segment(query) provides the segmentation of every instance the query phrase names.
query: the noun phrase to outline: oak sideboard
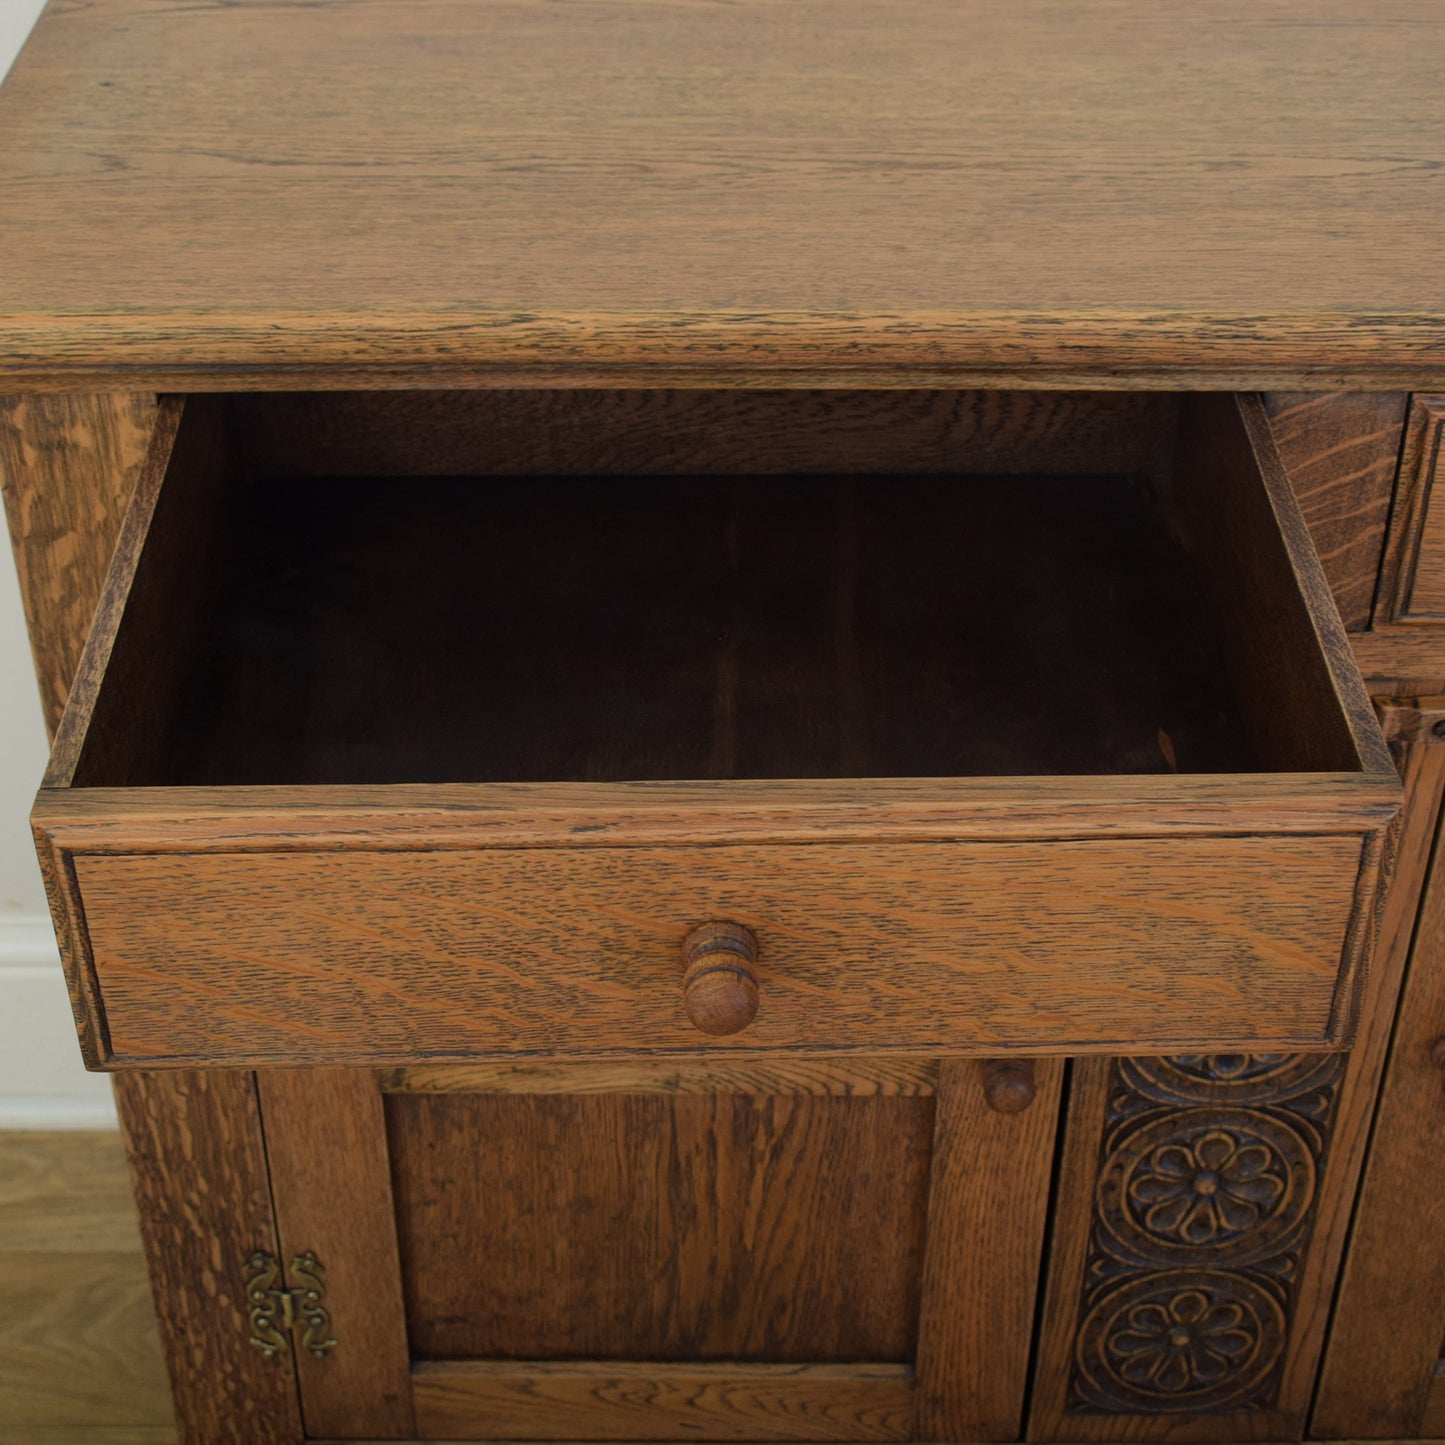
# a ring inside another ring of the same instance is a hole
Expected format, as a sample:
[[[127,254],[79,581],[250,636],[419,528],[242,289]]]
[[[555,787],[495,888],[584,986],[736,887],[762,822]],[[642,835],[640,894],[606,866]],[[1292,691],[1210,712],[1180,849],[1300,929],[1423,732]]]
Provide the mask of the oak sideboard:
[[[1106,0],[735,0],[52,0],[0,94],[0,478],[54,751],[31,816],[86,1064],[112,1073],[185,1445],[320,1441],[1254,1441],[1445,1438],[1445,887],[1435,867],[1445,769],[1445,171],[1445,10],[1428,0]]]

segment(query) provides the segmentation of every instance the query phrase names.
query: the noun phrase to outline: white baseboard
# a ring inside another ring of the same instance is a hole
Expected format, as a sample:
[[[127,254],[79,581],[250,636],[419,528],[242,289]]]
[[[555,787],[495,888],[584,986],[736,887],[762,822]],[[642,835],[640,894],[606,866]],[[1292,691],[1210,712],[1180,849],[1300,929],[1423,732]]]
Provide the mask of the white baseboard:
[[[54,963],[58,968],[59,960],[50,918],[44,915],[17,913],[0,916],[0,970],[10,967],[25,968]]]
[[[100,1098],[88,1100],[72,1096],[0,1096],[0,1132],[26,1130],[49,1131],[74,1130],[100,1131],[118,1129],[118,1122],[113,1099],[108,1093]],[[104,1079],[107,1090],[110,1082]]]
[[[118,1126],[108,1077],[87,1072],[81,1062],[67,993],[48,917],[16,916],[0,919],[0,1129],[104,1129]]]

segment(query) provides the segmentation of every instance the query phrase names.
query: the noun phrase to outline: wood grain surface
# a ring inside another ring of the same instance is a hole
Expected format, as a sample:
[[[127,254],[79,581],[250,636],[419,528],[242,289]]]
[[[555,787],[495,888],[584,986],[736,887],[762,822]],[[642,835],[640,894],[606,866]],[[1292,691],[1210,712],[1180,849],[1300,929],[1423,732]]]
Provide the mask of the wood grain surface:
[[[138,1254],[141,1247],[124,1154],[112,1132],[75,1132],[24,1131],[0,1134],[0,1250],[65,1250],[83,1242],[85,1248],[101,1252]]]
[[[1445,787],[1445,751],[1434,728],[1445,721],[1445,698],[1434,697],[1379,700],[1384,733],[1400,735],[1392,747],[1404,786],[1407,803],[1392,828],[1389,887],[1383,899],[1376,950],[1361,989],[1358,1031],[1343,1075],[1331,1140],[1320,1185],[1320,1199],[1313,1241],[1301,1282],[1281,1398],[1302,1409],[1317,1387],[1325,1339],[1336,1307],[1336,1288],[1353,1218],[1394,1018],[1418,920]],[[1373,1366],[1357,1377],[1358,1385],[1370,1390]],[[1398,727],[1391,714],[1398,712],[1408,721],[1408,733]]]
[[[1445,508],[1432,505],[1434,484],[1441,474],[1441,440],[1445,433],[1445,396],[1412,396],[1400,464],[1400,473],[1381,568],[1376,626],[1388,627],[1405,622],[1439,626],[1445,619]]]
[[[912,1381],[908,1367],[879,1365],[795,1366],[685,1365],[570,1362],[565,1364],[480,1362],[437,1362],[418,1365],[414,1379],[420,1432],[423,1438],[597,1440],[814,1441],[903,1440],[909,1439]]]
[[[208,521],[197,478],[175,477],[190,526],[174,529],[158,510],[73,784],[143,786],[876,777],[1204,774],[1358,768],[1339,705],[1303,659],[1290,698],[1272,706],[1268,750],[1238,720],[1259,701],[1235,696],[1222,652],[1258,650],[1204,614],[1209,583],[1231,591],[1230,618],[1246,611],[1230,577],[1271,544],[1264,522],[1200,578],[1148,485],[1130,476],[865,477],[283,479],[237,487]],[[204,617],[202,655],[190,668],[185,631],[133,619],[164,595],[185,618]],[[1025,659],[1049,682],[1026,707],[998,707],[995,681]],[[1293,617],[1299,589],[1286,566],[1248,599]],[[1204,471],[1199,490],[1222,512],[1230,482]],[[165,556],[185,558],[185,586],[169,585]],[[221,539],[219,563],[208,567],[206,535]],[[134,744],[118,724],[144,717]],[[1260,489],[1246,454],[1242,486]],[[1245,637],[1273,632],[1261,617]]]
[[[625,784],[465,784],[134,789],[45,787],[32,817],[56,847],[84,855],[250,853],[277,848],[299,853],[644,846],[705,846],[721,843],[808,843],[1063,840],[1085,836],[1168,839],[1211,833],[1290,835],[1373,831],[1386,825],[1399,809],[1400,786],[1392,771],[1388,777],[1372,773],[1183,775],[939,779],[749,780]]]
[[[72,1426],[38,1426],[27,1428],[24,1445],[176,1445],[178,1437],[173,1426],[86,1426],[78,1429]]]
[[[268,1361],[251,1347],[241,1265],[255,1251],[278,1252],[254,1077],[242,1072],[177,1074],[131,1074],[116,1084],[117,1103],[141,1221],[141,1233],[159,1307],[158,1320],[182,1445],[255,1445],[256,1439],[299,1445],[303,1436],[293,1363],[287,1354]]]
[[[217,493],[230,475],[228,440],[221,427],[220,407],[213,399],[161,401],[147,454],[118,538],[111,570],[77,669],[72,698],[57,732],[47,775],[83,780],[81,756],[89,768],[123,776],[178,745],[166,702],[200,643],[215,576],[211,518]],[[88,714],[91,722],[82,727],[78,719]]]
[[[1170,448],[1181,413],[1173,508],[1137,477],[1010,474],[1006,486],[985,477],[721,479],[534,480],[298,478],[225,486],[246,450],[245,429],[216,398],[191,398],[175,438],[166,482],[133,509],[75,710],[104,671],[72,779],[75,786],[661,779],[1197,773],[1353,770],[1361,765],[1349,714],[1369,715],[1357,679],[1350,700],[1328,663],[1332,605],[1256,402],[1214,397],[1156,406],[1141,431],[1143,452]],[[1010,405],[965,409],[961,436],[1018,430],[1026,456],[1063,409],[1038,403],[1009,425]],[[993,681],[1025,658],[1052,682],[1035,708],[997,708]],[[1078,426],[1065,452],[1110,451],[1117,418],[1101,405],[1102,438]],[[1171,527],[1173,509],[1192,521],[1190,558]],[[56,779],[74,750],[74,725],[57,749]],[[1011,597],[1009,608],[980,608],[979,597]],[[1298,654],[1287,673],[1273,668],[1282,652]]]
[[[930,1095],[936,1090],[940,1062],[923,1058],[765,1059],[724,1058],[662,1061],[643,1059],[578,1063],[520,1062],[462,1064],[415,1064],[379,1072],[383,1092],[412,1093],[472,1093],[565,1094],[622,1093],[874,1096],[878,1095]]]
[[[1436,1362],[1425,1409],[1420,1421],[1419,1436],[1425,1439],[1445,1439],[1445,1358]]]
[[[176,1445],[165,1366],[160,1350],[123,1151],[114,1130],[97,1131],[27,1131],[0,1133],[0,1439],[29,1445]]]
[[[1355,767],[1382,777],[1393,772],[1339,616],[1258,396],[1192,398],[1183,406],[1172,492],[1224,650],[1225,663],[1264,765],[1277,770],[1321,771]]]
[[[1035,1440],[1143,1440],[1200,1441],[1297,1438],[1306,1423],[1370,1127],[1371,1115],[1445,785],[1445,750],[1432,736],[1440,699],[1418,699],[1380,705],[1385,734],[1393,739],[1407,799],[1390,846],[1392,881],[1384,904],[1374,965],[1364,983],[1359,1033],[1334,1094],[1333,1117],[1320,1113],[1326,1132],[1300,1257],[1290,1273],[1292,1300],[1286,1335],[1278,1341],[1277,1385],[1251,1409],[1220,1413],[1166,1408],[1127,1416],[1073,1407],[1070,1398],[1080,1292],[1095,1201],[1110,1196],[1096,1175],[1106,1115],[1113,1105],[1108,1065],[1092,1060],[1077,1062],[1068,1107],[1068,1132],[1062,1160],[1046,1305],[1029,1434]],[[1356,1354],[1344,1376],[1349,1388],[1371,1394],[1375,1365]],[[1225,1241],[1215,1254],[1202,1246],[1194,1257],[1176,1256],[1192,1267],[1230,1269],[1231,1246]],[[1288,1235],[1267,1228],[1258,1237],[1265,1244]],[[1317,1419],[1312,1432],[1330,1438],[1332,1432]],[[1303,1069],[1321,1063],[1303,1055],[1294,1065]]]
[[[987,1052],[996,1048],[1064,1052],[1110,1046],[1324,1045],[1349,1019],[1334,1012],[1339,989],[1349,998],[1360,950],[1352,920],[1373,908],[1375,878],[1356,836],[1063,841],[1036,844],[489,850],[446,852],[77,856],[75,863],[114,1062],[407,1063],[413,1056],[761,1051]],[[702,1036],[682,1014],[680,942],[690,927],[713,918],[743,922],[761,940],[761,1011],[748,1030],[724,1039]]]
[[[928,1229],[916,1363],[917,1388],[914,1438],[921,1440],[1014,1441],[1021,1436],[1054,1158],[1054,1141],[1065,1065],[1061,1060],[1034,1060],[1035,1099],[1020,1113],[1004,1114],[991,1107],[985,1090],[987,1062],[950,1060],[943,1063],[935,1105],[936,1118],[928,1206]]]
[[[1438,1139],[1445,1108],[1445,1073],[1433,1052],[1445,1032],[1445,985],[1440,954],[1445,942],[1445,888],[1428,796],[1445,788],[1445,745],[1429,739],[1429,720],[1440,720],[1445,699],[1423,699],[1424,735],[1416,745],[1421,820],[1401,844],[1401,865],[1394,889],[1413,899],[1424,893],[1412,937],[1398,921],[1381,943],[1390,945],[1385,959],[1397,973],[1407,952],[1408,967],[1382,1084],[1311,1425],[1316,1435],[1409,1436],[1421,1431],[1445,1332],[1445,1251],[1440,1248],[1442,1217]],[[1406,905],[1391,903],[1391,911],[1398,919]],[[1388,1013],[1374,1031],[1383,1035]]]
[[[5,1272],[0,1294],[6,1309],[0,1320],[0,1439],[31,1442],[33,1429],[68,1421],[77,1441],[97,1426],[125,1425],[165,1430],[170,1426],[164,1367],[155,1338],[154,1311],[143,1266],[137,1254],[74,1249],[0,1253]],[[67,1360],[63,1372],[55,1367],[57,1356]]]
[[[955,384],[960,376],[1221,385],[1422,387],[1445,376],[1442,308],[1432,302],[1445,130],[1436,63],[1445,24],[1432,0],[1323,0],[1304,9],[1280,0],[1211,0],[1181,8],[1135,0],[1087,10],[1056,0],[1021,5],[902,3],[701,4],[635,0],[559,8],[536,0],[178,6],[167,0],[52,6],[0,93],[7,282],[0,347],[11,385],[255,383],[289,388],[458,376],[472,382],[657,377]]]
[[[234,424],[245,441],[246,474],[253,479],[496,476],[910,475],[1047,473],[1157,476],[1165,470],[1178,397],[1165,393],[914,390],[628,390],[528,389],[243,393],[231,400]]]
[[[1264,398],[1272,432],[1346,627],[1358,631],[1370,623],[1409,397],[1398,393],[1292,393],[1273,393]]]
[[[274,1071],[256,1075],[281,1260],[285,1266],[308,1251],[321,1262],[335,1348],[321,1359],[298,1347],[294,1353],[298,1388],[307,1435],[341,1436],[380,1432],[402,1438],[414,1432],[407,1334],[382,1102],[373,1074],[340,1070]]]
[[[107,572],[121,522],[148,447],[157,409],[154,397],[141,393],[94,395],[0,397],[0,479],[47,726],[52,733],[59,722]]]
[[[370,1021],[349,1016],[337,1034],[326,1019],[306,1018],[297,977],[286,978],[291,944],[266,929],[324,931],[327,915],[343,931],[305,960],[305,970],[332,969],[339,958],[362,960],[331,979],[356,1004],[352,986],[373,968],[335,909],[336,888],[356,894],[360,914],[391,907],[388,895],[401,892],[392,922],[375,919],[384,936],[397,924],[414,935],[426,910],[417,900],[460,897],[497,882],[513,890],[531,920],[567,942],[558,952],[593,1003],[597,976],[578,971],[576,949],[616,949],[615,917],[593,933],[591,914],[607,915],[603,894],[615,866],[635,873],[645,855],[595,846],[602,843],[678,841],[683,834],[710,843],[751,835],[842,839],[851,835],[872,843],[884,832],[917,830],[925,836],[968,837],[971,831],[1031,841],[1031,850],[957,853],[859,852],[842,866],[880,874],[864,896],[841,905],[841,917],[856,921],[873,944],[839,953],[843,959],[882,957],[878,918],[899,919],[912,909],[907,870],[922,862],[933,874],[944,915],[957,908],[950,868],[987,866],[996,882],[1009,878],[1039,914],[1025,919],[1018,902],[1011,922],[977,916],[985,924],[972,949],[1011,948],[1037,935],[1055,970],[1075,951],[1068,935],[1085,927],[1076,901],[1045,876],[1055,866],[1069,874],[1070,885],[1105,908],[1143,907],[1148,926],[1120,922],[1133,941],[1122,950],[1090,940],[1080,946],[1084,957],[1098,957],[1102,970],[1091,986],[1109,991],[1142,962],[1145,971],[1124,986],[1152,993],[1154,1013],[1134,1020],[1149,1036],[1129,1034],[1131,1044],[1176,1047],[1223,1037],[1215,1031],[1219,1013],[1237,997],[1251,997],[1270,1014],[1268,1035],[1252,1035],[1255,1041],[1337,1043],[1350,1030],[1354,983],[1369,951],[1377,850],[1368,846],[1347,866],[1351,831],[1369,837],[1389,815],[1398,786],[1382,747],[1341,626],[1257,400],[1221,397],[1190,400],[1182,406],[1181,459],[1172,487],[1184,526],[1200,556],[1205,588],[1255,748],[1283,777],[1246,775],[1095,778],[897,782],[897,792],[864,781],[829,793],[820,779],[767,784],[762,790],[732,780],[721,790],[662,783],[599,788],[551,783],[509,791],[408,791],[407,786],[366,790],[114,791],[96,785],[154,780],[154,757],[165,757],[178,717],[152,711],[175,686],[173,671],[184,667],[185,642],[167,642],[158,668],[148,665],[166,617],[194,618],[205,609],[199,595],[216,582],[207,564],[206,492],[226,473],[235,453],[225,408],[213,398],[167,409],[144,483],[125,523],[100,622],[87,647],[74,703],[63,722],[47,789],[37,805],[36,817],[63,935],[77,1009],[91,1059],[277,1061],[402,1062],[413,1047],[434,1047],[458,1057],[495,1052],[499,1037],[494,1010],[462,1007],[433,995],[418,1018],[392,1021],[365,1006]],[[745,865],[755,873],[696,891],[722,860],[742,856],[730,850],[713,849],[703,869],[653,851],[645,860],[661,869],[687,869],[690,878],[667,878],[689,907],[658,893],[633,900],[652,935],[649,969],[662,963],[657,943],[673,929],[756,909],[763,868],[801,868],[824,876],[842,861],[837,855],[772,852]],[[976,1018],[960,1031],[962,1008],[954,994],[949,1027],[925,1039],[909,1034],[889,1041],[900,1048],[1092,1048],[1121,1040],[1118,1032],[1105,1037],[1081,1019],[1103,1001],[1081,1005],[1076,984],[1066,991],[1073,1014],[1056,1009],[1061,973],[1033,998],[1044,1011],[1029,1018],[1027,1010],[992,1028]],[[673,996],[669,986],[642,990],[650,1002],[641,1011],[631,1006],[640,991],[631,983],[615,994],[603,1029],[595,1009],[583,1039],[564,1025],[565,1008],[544,1027],[534,1010],[531,1033],[505,1031],[508,1049],[686,1049],[697,1045],[693,1035],[678,1037]],[[1268,925],[1302,952],[1281,973],[1268,967],[1238,988],[1230,981],[1214,998],[1215,1007],[1184,1021],[1194,1004],[1167,1016],[1193,988],[1196,1004],[1246,959],[1262,960],[1270,945],[1241,942],[1230,922],[1201,948],[1185,940],[1183,916],[1196,928],[1210,909],[1197,901],[1218,898],[1223,921],[1225,896],[1237,883],[1270,912],[1275,899],[1282,910]],[[259,1016],[277,1023],[292,1009],[291,1037],[237,1023],[235,1035],[224,1037],[224,1009],[203,1014],[211,1040],[198,1036],[181,1052],[167,1012],[193,987],[214,988],[220,976],[239,977],[244,991],[268,1000]],[[1121,830],[1137,838],[1155,831],[1232,829],[1272,834],[1303,827],[1301,817],[1318,801],[1321,832],[1339,836],[1328,842],[1282,844],[1271,864],[1267,841],[1172,841],[1169,846],[1121,842],[1117,853],[1078,851],[1077,834]],[[859,1039],[844,1040],[841,1013],[833,1036],[793,1007],[775,1004],[746,1035],[745,1047],[796,1047],[806,1034],[810,1048],[856,1047]],[[309,896],[307,918],[277,913],[257,922],[244,970],[235,972],[235,940],[225,918],[262,897],[293,908],[296,888],[314,889],[323,874],[327,883]],[[784,930],[813,930],[813,949],[821,946],[823,926],[834,951],[842,938],[837,920],[823,922],[819,915],[840,911],[828,884],[786,903]],[[500,858],[437,852],[483,841],[588,845]],[[440,948],[455,955],[477,928],[503,936],[510,922],[473,914],[460,931],[441,916],[435,925],[451,931]],[[125,1043],[106,1039],[95,970],[102,957],[110,1003],[125,1012]],[[1341,964],[1339,993],[1326,1024],[1318,1018],[1325,978],[1316,970]],[[1159,901],[1174,887],[1191,896],[1190,908],[1167,922]],[[200,931],[183,946],[164,931],[188,910]],[[931,948],[958,949],[957,924],[933,926]],[[284,850],[271,859],[208,850],[233,846],[275,848],[284,835]],[[367,987],[392,988],[397,957],[389,953]],[[1193,952],[1192,983],[1184,984],[1174,958],[1160,967],[1161,949],[1177,958]],[[982,983],[967,1005],[985,1017],[996,1007]],[[358,852],[332,866],[317,849],[338,845]],[[1228,879],[1221,847],[1253,882]],[[579,886],[562,912],[551,910],[552,898],[565,896],[574,872]],[[159,977],[149,952],[156,948],[176,957]],[[202,921],[209,912],[218,948],[207,955]],[[913,1002],[935,995],[920,979],[910,978]],[[1260,1018],[1247,1024],[1237,1018],[1227,1038],[1237,1043]],[[550,890],[543,909],[528,901],[528,887]],[[1042,850],[1032,830],[1067,840]],[[352,824],[349,834],[322,841],[335,822]],[[150,916],[126,920],[143,896]],[[415,984],[398,985],[414,1004],[422,1003]],[[621,957],[637,959],[636,938],[624,945]],[[1150,750],[1170,754],[1154,732],[1148,739]],[[345,732],[347,708],[330,721]],[[425,856],[391,851],[398,847],[427,849]],[[864,1022],[864,1037],[877,1032],[877,1018]],[[141,857],[106,856],[128,847]],[[797,767],[789,752],[784,779]],[[221,970],[209,983],[202,978],[207,969]],[[1078,960],[1067,959],[1072,985]],[[260,955],[274,955],[269,975]],[[531,946],[519,933],[512,947]],[[952,972],[943,996],[959,982]],[[416,817],[408,811],[419,800],[424,806]],[[783,968],[784,990],[795,975]],[[467,987],[466,971],[451,984]],[[1318,871],[1305,860],[1312,847]]]
[[[1284,1411],[1274,1398],[1248,1398],[1237,1408],[1208,1408],[1211,1392],[1228,1386],[1279,1348],[1278,1334],[1266,1342],[1239,1301],[1232,1293],[1224,1231],[1206,1227],[1193,1237],[1166,1228],[1130,1229],[1130,1214],[1118,1206],[1153,1182],[1147,1152],[1121,1174],[1108,1142],[1116,1138],[1116,1101],[1126,1096],[1115,1060],[1085,1059],[1072,1064],[1065,1139],[1059,1157],[1055,1212],[1026,1438],[1038,1442],[1169,1442],[1272,1441],[1300,1439],[1307,1394]],[[1148,1327],[1161,1318],[1173,1338],[1141,1340],[1140,1358],[1126,1358],[1133,1335],[1115,1336],[1123,1347],[1107,1355],[1091,1290],[1123,1281],[1123,1290],[1104,1290],[1100,1301],[1107,1316],[1111,1299],[1121,1298],[1128,1310],[1131,1276],[1097,1246],[1101,1215],[1117,1222],[1120,1255],[1133,1255],[1134,1307],[1128,1318]],[[1182,1331],[1173,1315],[1174,1300],[1190,1290],[1235,1326],[1248,1347],[1221,1365],[1207,1354],[1211,1341]],[[1190,1111],[1177,1109],[1178,1138],[1170,1140],[1186,1171],[1192,1162]],[[1202,1358],[1200,1371],[1158,1376],[1182,1340],[1179,1356]],[[1084,1382],[1103,1384],[1102,1398],[1079,1397]],[[1240,1113],[1214,1120],[1218,1131],[1240,1126]],[[1157,1111],[1155,1133],[1172,1122],[1170,1112]],[[1237,1367],[1241,1352],[1249,1362],[1244,1372]],[[1294,1180],[1314,1178],[1299,1167]]]
[[[1415,627],[1388,627],[1377,631],[1351,634],[1351,647],[1362,675],[1369,680],[1371,695],[1388,698],[1445,692],[1445,628]]]
[[[911,1362],[916,1344],[933,1119],[928,1098],[653,1095],[391,1095],[386,1104],[406,1296],[407,1336],[418,1359],[717,1361],[810,1364],[874,1361]]]

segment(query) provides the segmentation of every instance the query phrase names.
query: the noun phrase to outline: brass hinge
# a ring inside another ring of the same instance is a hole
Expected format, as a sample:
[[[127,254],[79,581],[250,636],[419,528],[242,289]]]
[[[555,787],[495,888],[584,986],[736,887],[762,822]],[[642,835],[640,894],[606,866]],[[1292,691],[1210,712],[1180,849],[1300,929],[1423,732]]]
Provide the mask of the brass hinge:
[[[281,1263],[275,1256],[259,1250],[246,1259],[243,1269],[251,1333],[249,1342],[265,1359],[273,1359],[286,1350],[286,1331],[302,1328],[301,1346],[318,1359],[323,1359],[338,1343],[330,1334],[330,1315],[322,1303],[325,1293],[324,1268],[311,1250],[292,1259],[289,1274],[298,1283],[292,1287],[276,1284],[281,1275]]]

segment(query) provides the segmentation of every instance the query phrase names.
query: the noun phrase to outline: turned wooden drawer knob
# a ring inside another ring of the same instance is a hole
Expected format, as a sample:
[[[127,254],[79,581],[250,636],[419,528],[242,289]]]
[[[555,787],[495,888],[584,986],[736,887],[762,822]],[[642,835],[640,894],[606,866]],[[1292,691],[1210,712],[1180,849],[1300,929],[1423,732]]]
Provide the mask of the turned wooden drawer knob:
[[[733,922],[719,921],[701,925],[691,931],[683,942],[683,1006],[691,1022],[704,1033],[719,1035],[735,1033],[746,1027],[755,1017],[759,1006],[759,992],[755,969],[758,956],[757,940],[750,930]]]
[[[1034,1100],[1037,1089],[1033,1065],[1028,1061],[993,1062],[985,1068],[984,1090],[988,1106],[998,1112],[1008,1114],[1018,1113],[1028,1108]]]

